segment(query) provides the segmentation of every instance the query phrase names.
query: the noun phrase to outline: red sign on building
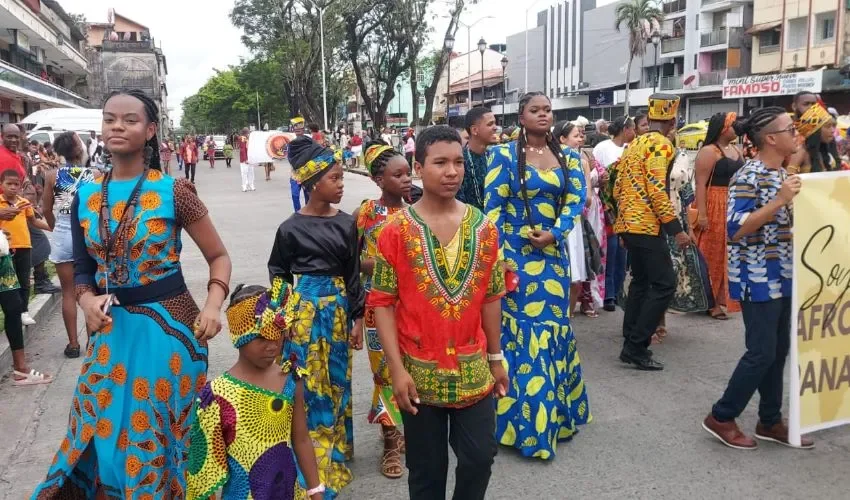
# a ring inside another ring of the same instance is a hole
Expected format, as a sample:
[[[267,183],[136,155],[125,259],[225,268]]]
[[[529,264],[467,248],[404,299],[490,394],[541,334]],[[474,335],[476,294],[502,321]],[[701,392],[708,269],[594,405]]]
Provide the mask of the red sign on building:
[[[32,10],[37,14],[40,13],[40,9],[41,5],[40,0],[23,0],[23,3],[27,5]]]

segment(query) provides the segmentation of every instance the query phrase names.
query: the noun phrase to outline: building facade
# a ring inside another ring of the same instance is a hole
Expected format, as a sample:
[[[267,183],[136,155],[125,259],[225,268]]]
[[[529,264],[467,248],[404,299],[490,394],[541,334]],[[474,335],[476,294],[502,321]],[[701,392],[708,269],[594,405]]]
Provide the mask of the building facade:
[[[18,122],[28,115],[41,109],[60,107],[73,108],[89,108],[88,84],[90,80],[89,64],[84,55],[85,37],[73,20],[55,0],[0,0],[0,119],[3,123]]]
[[[165,135],[169,135],[173,127],[169,116],[167,101],[168,92],[166,83],[168,71],[166,58],[161,48],[157,47],[149,29],[143,25],[110,10],[108,23],[91,23],[88,30],[89,60],[94,71],[91,92],[93,101],[100,105],[108,94],[117,90],[134,88],[142,90],[157,102],[160,112],[160,131]]]

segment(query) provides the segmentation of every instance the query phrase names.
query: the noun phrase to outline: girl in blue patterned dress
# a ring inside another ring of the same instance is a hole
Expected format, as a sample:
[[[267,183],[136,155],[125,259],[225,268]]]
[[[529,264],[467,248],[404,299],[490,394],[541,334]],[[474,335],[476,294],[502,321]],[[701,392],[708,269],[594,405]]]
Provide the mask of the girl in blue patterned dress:
[[[141,91],[127,91],[112,95],[104,104],[103,134],[114,161],[113,171],[99,180],[81,185],[71,208],[77,297],[92,335],[71,406],[68,430],[44,482],[36,490],[32,498],[185,498],[189,431],[194,419],[192,407],[197,391],[204,386],[207,367],[207,342],[221,329],[220,311],[228,292],[231,262],[204,206],[187,180],[170,178],[160,172],[156,133],[159,120],[156,104]],[[182,228],[186,230],[199,247],[210,267],[207,302],[200,312],[186,287],[180,262]]]
[[[554,458],[557,442],[571,438],[579,425],[589,422],[591,418],[578,354],[569,316],[570,263],[566,247],[566,239],[582,212],[586,191],[579,153],[569,148],[561,148],[550,134],[553,117],[549,100],[544,94],[534,92],[524,95],[519,104],[521,129],[517,140],[491,149],[488,155],[488,172],[485,179],[485,210],[500,230],[500,242],[508,274],[516,274],[518,282],[503,299],[502,344],[511,382],[507,396],[500,400],[497,407],[497,438],[501,444],[517,448],[525,456],[549,459]]]

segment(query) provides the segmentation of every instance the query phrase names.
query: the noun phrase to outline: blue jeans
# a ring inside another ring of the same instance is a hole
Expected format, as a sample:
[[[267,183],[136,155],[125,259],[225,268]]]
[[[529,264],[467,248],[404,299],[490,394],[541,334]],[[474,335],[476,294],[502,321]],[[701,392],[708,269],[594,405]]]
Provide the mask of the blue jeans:
[[[607,242],[607,250],[605,276],[605,302],[616,302],[619,293],[624,283],[627,258],[627,250],[619,244],[619,238],[616,234],[608,237]]]
[[[290,184],[294,211],[297,212],[301,209],[301,201],[300,201],[302,189],[301,185],[296,181],[290,177]],[[309,194],[305,189],[303,192],[304,193],[305,205],[309,200]]]
[[[783,378],[785,361],[790,348],[792,298],[782,298],[763,302],[741,301],[745,330],[745,339],[746,351],[734,371],[723,396],[712,408],[712,413],[717,420],[724,422],[736,419],[743,411],[756,391],[760,392],[760,401],[758,413],[760,422],[768,427],[781,422],[781,409],[783,397]]]

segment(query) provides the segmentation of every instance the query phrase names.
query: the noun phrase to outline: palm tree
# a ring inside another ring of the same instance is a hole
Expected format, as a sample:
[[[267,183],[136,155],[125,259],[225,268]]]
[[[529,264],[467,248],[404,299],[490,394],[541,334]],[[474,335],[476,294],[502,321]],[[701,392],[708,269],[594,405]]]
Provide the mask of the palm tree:
[[[623,26],[629,31],[629,60],[626,72],[625,100],[624,113],[629,114],[630,73],[633,59],[645,55],[647,42],[653,32],[657,31],[664,19],[664,14],[659,8],[660,0],[628,0],[627,2],[619,4],[616,9],[615,28],[619,33]]]

